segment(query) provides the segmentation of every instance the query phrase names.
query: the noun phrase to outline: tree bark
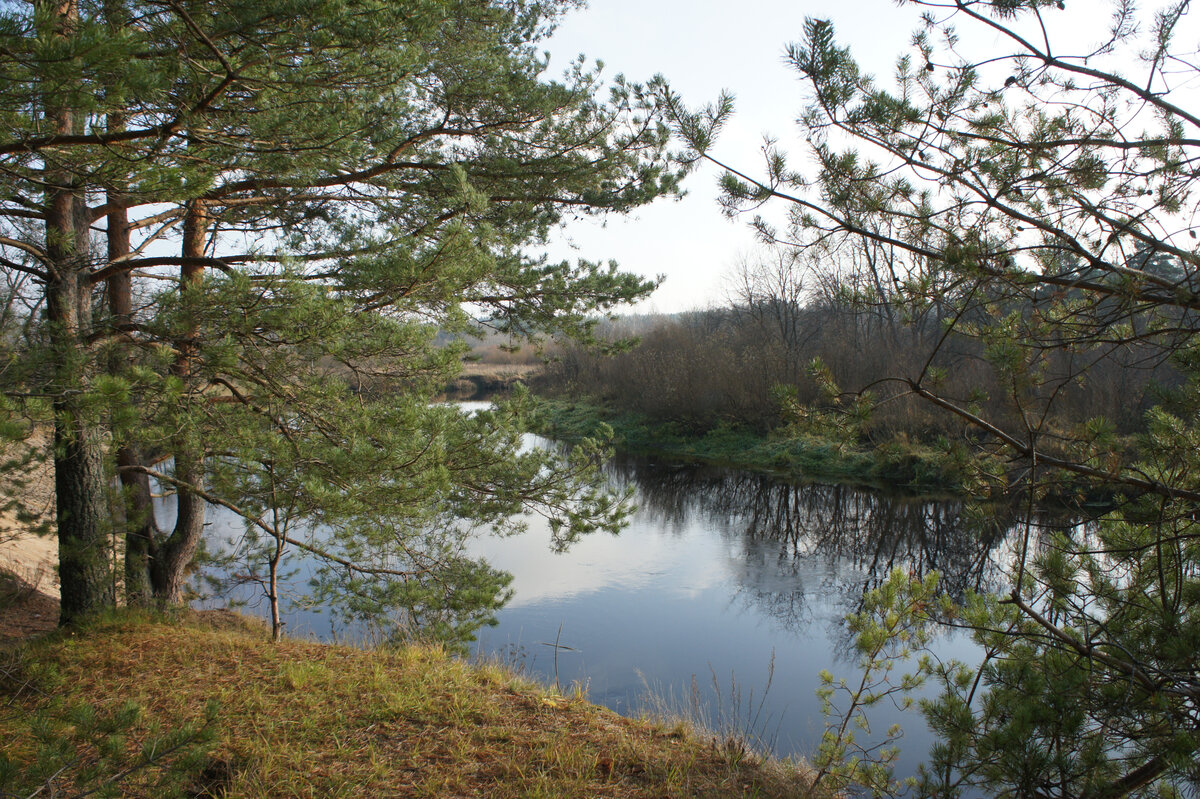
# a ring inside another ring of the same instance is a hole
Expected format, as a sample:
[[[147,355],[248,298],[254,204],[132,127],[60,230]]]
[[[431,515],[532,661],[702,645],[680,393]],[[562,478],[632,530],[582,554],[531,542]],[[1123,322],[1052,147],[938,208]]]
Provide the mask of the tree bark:
[[[185,432],[178,437],[174,445],[175,473],[182,485],[177,490],[177,515],[171,535],[153,554],[151,572],[154,597],[161,606],[181,602],[183,584],[203,533],[206,503],[200,496],[186,488],[186,484],[202,487],[204,478],[203,454]],[[205,250],[205,238],[208,228],[208,216],[202,200],[193,200],[188,203],[184,220],[182,254],[186,258],[201,258]],[[193,380],[198,347],[194,330],[185,331],[178,344],[173,372],[186,383]],[[194,261],[181,268],[180,291],[185,292],[198,289],[203,277],[203,267],[194,265]]]
[[[90,318],[90,293],[85,279],[89,238],[86,211],[75,187],[63,182],[70,177],[60,174],[47,177],[47,252],[56,274],[45,286],[50,336],[54,357],[54,450],[61,598],[60,622],[68,624],[87,612],[114,605],[107,523],[100,426],[82,402],[89,370],[86,339]]]
[[[79,412],[73,399],[60,397],[54,401],[55,421],[54,441],[60,583],[61,587],[60,624],[68,624],[88,613],[113,606],[115,602],[106,526],[103,522],[105,513],[103,473],[99,429]]]
[[[125,467],[146,465],[140,448],[119,436],[116,457],[122,492],[120,530],[124,537],[124,591],[126,604],[130,606],[146,606],[153,600],[150,575],[150,557],[158,536],[148,475]],[[112,265],[128,258],[131,253],[131,229],[128,212],[121,202],[126,199],[120,189],[109,189],[105,204],[111,209],[106,216],[107,264]],[[108,277],[105,282],[111,324],[115,332],[126,330],[133,320],[132,275],[123,269]],[[104,0],[102,8],[106,24],[116,31],[129,22],[124,0]],[[119,376],[126,370],[131,352],[127,343],[119,334],[111,351],[108,372]],[[114,111],[107,115],[107,132],[116,134],[126,129],[126,114]]]
[[[151,602],[150,556],[155,545],[157,531],[153,509],[153,501],[149,479],[145,474],[123,467],[144,465],[142,454],[138,446],[128,443],[118,445],[116,454],[122,491],[123,529],[125,543],[124,564],[124,586],[126,603],[131,606],[144,606]],[[130,255],[130,227],[127,210],[119,206],[120,194],[109,191],[107,201],[115,208],[107,216],[107,260],[110,265]],[[133,313],[132,294],[132,278],[128,272],[121,271],[110,276],[106,282],[109,309],[113,328],[118,331],[132,322]],[[111,374],[119,374],[127,364],[128,348],[118,344],[113,350],[108,367]],[[116,115],[109,115],[109,130],[118,130],[124,128],[123,121]]]
[[[156,545],[157,528],[154,515],[152,494],[149,479],[145,474],[130,470],[125,467],[146,465],[138,447],[126,444],[119,447],[117,453],[123,497],[125,548],[124,559],[124,582],[126,603],[130,606],[146,606],[150,604],[153,594],[150,570],[150,564]]]
[[[61,593],[60,623],[67,624],[90,612],[112,606],[115,600],[109,552],[100,427],[98,420],[90,416],[83,398],[90,370],[87,341],[91,317],[91,298],[88,281],[90,231],[83,189],[76,174],[50,165],[45,173],[46,254],[50,273],[45,289],[49,333],[55,373],[53,387],[55,481]],[[52,37],[70,36],[79,17],[76,0],[61,0],[45,5],[45,31]],[[71,134],[80,121],[73,109],[61,104],[51,90],[42,98],[47,120],[56,134]]]

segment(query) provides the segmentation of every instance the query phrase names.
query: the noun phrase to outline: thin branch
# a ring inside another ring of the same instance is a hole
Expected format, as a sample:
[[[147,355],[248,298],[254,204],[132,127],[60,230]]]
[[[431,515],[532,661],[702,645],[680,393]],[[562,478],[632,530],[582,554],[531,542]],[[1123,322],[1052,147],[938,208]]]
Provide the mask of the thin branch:
[[[398,570],[376,567],[364,567],[328,552],[314,545],[280,534],[258,516],[189,482],[180,480],[163,472],[140,465],[119,466],[119,471],[142,473],[175,487],[192,493],[211,504],[228,509],[274,538],[282,540],[322,559],[341,566],[356,574],[396,576],[407,579],[429,574],[430,569]]]

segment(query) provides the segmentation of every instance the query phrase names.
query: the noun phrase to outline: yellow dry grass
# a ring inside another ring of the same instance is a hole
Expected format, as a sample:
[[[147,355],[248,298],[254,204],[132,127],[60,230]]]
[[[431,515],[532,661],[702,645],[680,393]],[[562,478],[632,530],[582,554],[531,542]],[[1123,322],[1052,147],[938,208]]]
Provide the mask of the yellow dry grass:
[[[765,799],[809,796],[802,768],[759,758],[681,726],[626,718],[591,704],[581,695],[560,696],[498,667],[467,664],[436,649],[410,648],[388,652],[292,641],[271,645],[263,633],[224,617],[170,622],[125,615],[96,624],[79,633],[63,632],[26,644],[20,655],[20,673],[35,676],[0,683],[0,738],[11,752],[31,758],[34,748],[28,718],[49,703],[87,702],[102,710],[132,700],[144,709],[129,746],[152,732],[202,719],[207,701],[218,702],[216,761],[232,765],[224,795],[235,797],[616,797],[758,797]]]

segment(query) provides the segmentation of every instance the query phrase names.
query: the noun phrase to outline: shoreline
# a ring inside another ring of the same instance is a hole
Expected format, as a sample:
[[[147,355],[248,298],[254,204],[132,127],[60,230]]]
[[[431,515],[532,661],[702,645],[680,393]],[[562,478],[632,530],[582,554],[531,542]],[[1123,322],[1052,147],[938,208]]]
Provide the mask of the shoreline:
[[[918,498],[959,498],[973,493],[967,486],[965,453],[941,453],[929,447],[907,443],[885,443],[872,449],[852,448],[833,440],[807,436],[792,438],[774,437],[724,423],[700,432],[677,422],[658,422],[633,412],[615,410],[585,401],[550,399],[536,396],[537,409],[530,432],[573,444],[585,438],[610,438],[609,443],[617,453],[673,461],[734,468],[800,482],[819,482],[849,485]]]

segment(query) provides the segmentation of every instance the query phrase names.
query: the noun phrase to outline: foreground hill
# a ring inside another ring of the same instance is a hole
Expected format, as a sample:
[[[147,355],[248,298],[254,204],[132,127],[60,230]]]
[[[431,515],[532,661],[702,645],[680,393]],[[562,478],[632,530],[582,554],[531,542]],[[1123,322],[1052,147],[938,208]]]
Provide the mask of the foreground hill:
[[[75,795],[104,784],[112,773],[129,771],[110,791],[118,795],[259,796],[566,797],[807,797],[803,775],[793,767],[752,757],[736,743],[721,742],[681,725],[627,719],[591,704],[579,695],[561,697],[498,667],[470,665],[434,649],[415,647],[386,652],[294,641],[274,645],[242,617],[218,613],[171,621],[126,615],[0,649],[0,795]]]

